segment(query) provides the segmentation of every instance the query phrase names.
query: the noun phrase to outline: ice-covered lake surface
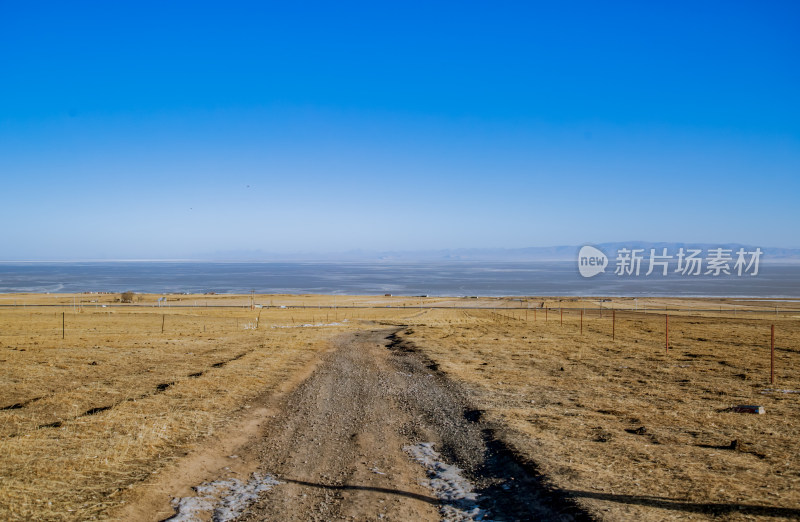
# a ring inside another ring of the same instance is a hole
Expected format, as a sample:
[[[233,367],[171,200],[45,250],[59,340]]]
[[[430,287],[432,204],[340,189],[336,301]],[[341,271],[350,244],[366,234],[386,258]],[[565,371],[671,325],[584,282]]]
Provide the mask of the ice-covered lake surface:
[[[800,298],[800,264],[761,264],[758,275],[691,276],[672,274],[664,276],[657,272],[648,276],[618,276],[610,269],[592,278],[581,278],[575,262],[480,262],[454,261],[415,263],[380,262],[360,263],[241,262],[138,262],[0,263],[0,292],[40,292],[129,291],[153,293],[186,292],[247,293],[254,289],[257,293],[378,294],[448,296],[555,295],[761,297]]]

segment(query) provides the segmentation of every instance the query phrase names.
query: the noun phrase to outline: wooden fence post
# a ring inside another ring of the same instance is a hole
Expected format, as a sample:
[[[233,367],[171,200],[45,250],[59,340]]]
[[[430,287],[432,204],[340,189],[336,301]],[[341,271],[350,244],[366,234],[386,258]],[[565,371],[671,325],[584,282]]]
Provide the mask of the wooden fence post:
[[[771,343],[770,360],[771,364],[770,369],[770,384],[774,384],[774,332],[775,328],[774,323],[771,327]]]

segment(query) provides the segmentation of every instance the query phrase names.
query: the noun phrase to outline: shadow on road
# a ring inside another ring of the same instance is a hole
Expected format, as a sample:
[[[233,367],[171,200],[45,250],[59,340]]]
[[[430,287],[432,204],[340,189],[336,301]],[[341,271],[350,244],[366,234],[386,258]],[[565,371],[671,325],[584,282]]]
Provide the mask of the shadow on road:
[[[714,515],[721,515],[733,513],[754,516],[790,518],[800,518],[800,508],[789,508],[746,504],[701,502],[697,503],[662,497],[639,495],[633,495],[613,494],[572,490],[567,490],[563,492],[574,498],[585,498],[673,510]]]
[[[439,505],[440,501],[436,498],[411,492],[394,489],[378,487],[357,485],[331,485],[281,477],[280,480],[285,482],[292,483],[304,486],[318,488],[333,491],[370,491],[374,492],[400,496],[417,500],[434,505]]]

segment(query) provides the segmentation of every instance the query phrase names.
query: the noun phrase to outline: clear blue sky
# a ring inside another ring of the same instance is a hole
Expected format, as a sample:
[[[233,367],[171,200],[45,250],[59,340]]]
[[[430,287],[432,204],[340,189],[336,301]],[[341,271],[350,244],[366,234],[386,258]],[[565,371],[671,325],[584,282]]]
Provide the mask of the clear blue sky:
[[[275,252],[542,246],[632,240],[745,243],[800,248],[800,5],[796,2],[265,2],[0,2],[0,259],[177,258],[233,251]]]

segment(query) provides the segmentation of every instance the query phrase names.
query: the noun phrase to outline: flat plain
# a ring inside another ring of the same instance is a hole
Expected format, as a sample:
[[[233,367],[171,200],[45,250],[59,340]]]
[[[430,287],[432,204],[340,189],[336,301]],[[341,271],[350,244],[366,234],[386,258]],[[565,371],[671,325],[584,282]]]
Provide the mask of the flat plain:
[[[227,468],[243,473],[277,468],[275,453],[245,449],[295,412],[291,394],[334,360],[330,354],[348,350],[347,336],[363,335],[391,337],[375,354],[398,344],[428,363],[429,370],[462,393],[468,418],[507,450],[539,487],[573,507],[562,518],[622,519],[795,519],[800,517],[800,302],[792,300],[572,298],[421,298],[392,296],[188,295],[137,295],[131,303],[118,303],[119,294],[0,295],[0,517],[9,520],[165,519],[172,511],[170,499],[188,494],[193,486]],[[357,513],[340,507],[305,513],[334,513],[367,520],[381,514],[366,502]],[[338,488],[365,477],[355,472],[337,477]],[[736,413],[739,405],[763,406],[764,414]],[[775,326],[774,379],[771,383],[771,331]],[[396,444],[420,442],[404,431]],[[226,458],[237,452],[249,457],[234,465]],[[417,516],[430,519],[431,509],[420,507]],[[325,494],[318,503],[344,503]]]

